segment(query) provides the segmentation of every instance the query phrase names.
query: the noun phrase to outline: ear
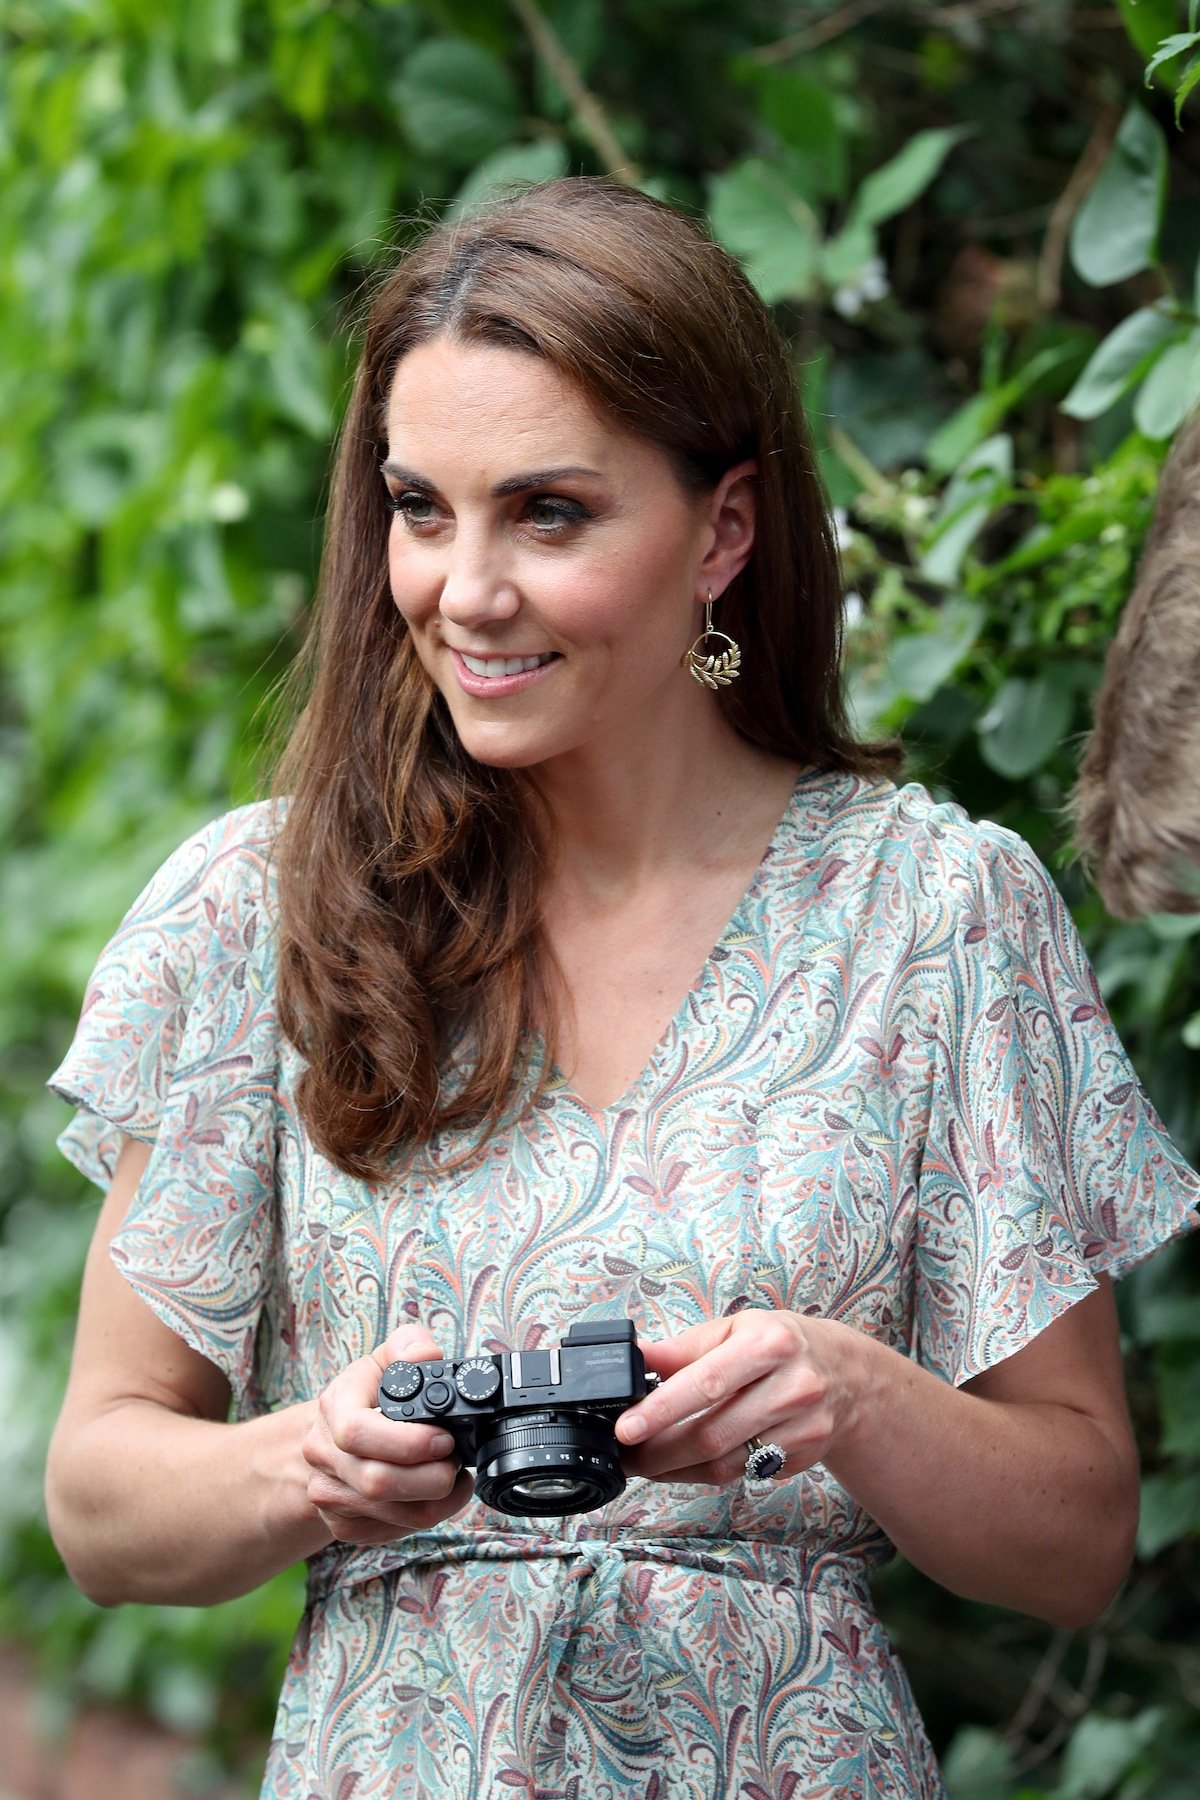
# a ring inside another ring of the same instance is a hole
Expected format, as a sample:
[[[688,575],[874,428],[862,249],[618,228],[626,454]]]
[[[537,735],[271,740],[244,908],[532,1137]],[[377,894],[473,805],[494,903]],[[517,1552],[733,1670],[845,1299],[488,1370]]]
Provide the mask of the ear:
[[[723,475],[705,504],[710,538],[698,570],[699,598],[703,599],[708,589],[716,599],[741,571],[750,557],[755,537],[757,463],[746,461],[733,467]]]

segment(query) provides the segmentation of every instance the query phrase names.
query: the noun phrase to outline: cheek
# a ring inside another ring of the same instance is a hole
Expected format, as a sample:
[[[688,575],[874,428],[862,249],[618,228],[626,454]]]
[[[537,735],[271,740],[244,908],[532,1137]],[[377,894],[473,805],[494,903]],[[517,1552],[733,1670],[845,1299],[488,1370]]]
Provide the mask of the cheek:
[[[393,527],[388,546],[388,578],[393,601],[403,617],[410,623],[419,623],[433,609],[434,603],[430,596],[428,581],[421,581],[421,566],[397,528]]]
[[[582,637],[609,637],[629,644],[636,654],[637,645],[661,638],[672,643],[691,628],[694,611],[686,560],[674,544],[654,544],[607,558],[601,568],[580,569],[577,578],[567,583],[570,617]]]

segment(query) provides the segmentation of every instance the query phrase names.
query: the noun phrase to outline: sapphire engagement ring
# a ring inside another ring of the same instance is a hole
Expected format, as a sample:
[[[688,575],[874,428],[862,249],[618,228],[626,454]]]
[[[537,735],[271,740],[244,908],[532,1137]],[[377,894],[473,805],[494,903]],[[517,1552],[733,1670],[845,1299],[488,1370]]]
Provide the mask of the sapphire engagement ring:
[[[781,1475],[786,1463],[786,1452],[778,1445],[772,1442],[763,1442],[757,1435],[748,1440],[744,1474],[746,1480],[758,1482],[771,1480]]]

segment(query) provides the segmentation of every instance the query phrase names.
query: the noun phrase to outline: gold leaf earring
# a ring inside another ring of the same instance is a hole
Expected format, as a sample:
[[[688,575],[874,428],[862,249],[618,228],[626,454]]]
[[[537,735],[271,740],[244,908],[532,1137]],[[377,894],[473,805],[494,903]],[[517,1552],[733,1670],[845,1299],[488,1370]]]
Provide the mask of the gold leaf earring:
[[[705,629],[686,653],[684,663],[691,676],[700,684],[713,689],[731,684],[740,674],[741,653],[738,644],[726,634],[714,631],[712,624],[713,596],[709,588],[705,605]],[[717,640],[729,647],[724,650],[705,653],[703,649],[707,640]]]

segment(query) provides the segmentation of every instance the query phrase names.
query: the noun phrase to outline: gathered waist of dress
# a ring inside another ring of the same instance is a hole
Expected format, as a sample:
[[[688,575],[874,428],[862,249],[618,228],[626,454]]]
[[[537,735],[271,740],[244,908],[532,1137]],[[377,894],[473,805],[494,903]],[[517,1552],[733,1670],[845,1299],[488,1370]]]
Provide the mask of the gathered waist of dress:
[[[809,1593],[816,1588],[863,1594],[879,1555],[862,1555],[863,1546],[839,1547],[665,1535],[649,1538],[623,1532],[571,1538],[542,1536],[528,1531],[457,1531],[438,1528],[372,1547],[333,1543],[308,1559],[308,1605],[319,1603],[337,1589],[363,1584],[398,1570],[434,1569],[451,1563],[554,1561],[577,1566],[618,1561],[631,1567],[654,1563],[773,1586],[792,1586]]]

